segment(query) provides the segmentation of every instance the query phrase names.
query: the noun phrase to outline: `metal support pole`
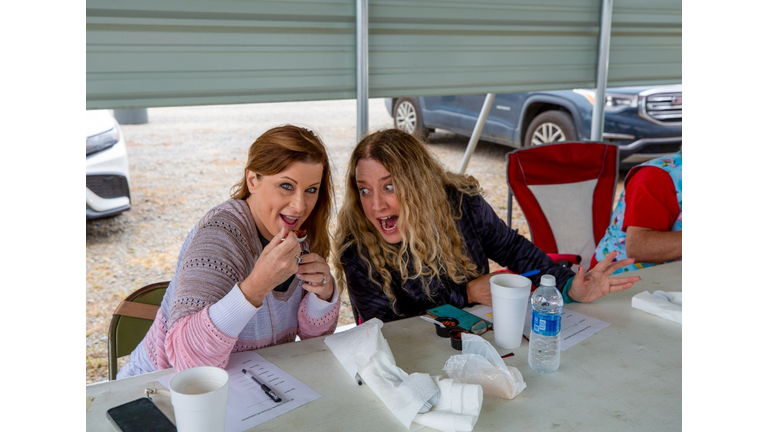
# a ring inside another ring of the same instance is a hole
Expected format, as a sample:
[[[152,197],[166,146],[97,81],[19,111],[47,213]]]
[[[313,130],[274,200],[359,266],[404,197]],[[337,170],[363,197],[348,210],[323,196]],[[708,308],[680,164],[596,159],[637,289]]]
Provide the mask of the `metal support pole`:
[[[604,123],[604,109],[609,59],[611,31],[613,0],[603,0],[602,7],[599,48],[599,55],[597,69],[597,86],[594,100],[591,130],[591,141],[602,141],[603,137]]]
[[[114,116],[118,123],[122,125],[135,124],[144,124],[148,123],[148,115],[147,108],[137,108],[133,109],[114,109]]]
[[[464,174],[470,159],[475,150],[478,141],[496,95],[495,93],[488,93],[487,95],[479,117],[476,124],[466,150],[464,156],[459,173]]]
[[[367,135],[368,131],[368,25],[368,0],[357,0],[356,13],[356,58],[357,66],[356,70],[357,78],[356,84],[357,104],[357,142]]]

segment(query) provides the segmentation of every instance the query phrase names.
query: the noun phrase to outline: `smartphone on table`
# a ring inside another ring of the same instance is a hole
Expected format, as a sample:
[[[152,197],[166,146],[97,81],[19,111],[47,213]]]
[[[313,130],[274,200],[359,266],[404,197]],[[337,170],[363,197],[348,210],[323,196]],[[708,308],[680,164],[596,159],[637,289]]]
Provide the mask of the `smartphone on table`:
[[[482,324],[482,327],[487,330],[492,330],[492,323],[470,313],[449,304],[446,304],[438,307],[426,310],[428,311],[426,312],[434,318],[441,317],[448,317],[455,318],[459,321],[458,326],[461,330],[470,331],[478,324]]]
[[[107,411],[107,416],[111,423],[121,432],[173,432],[178,431],[176,427],[164,413],[156,406],[152,400],[147,397],[143,397],[112,408]]]

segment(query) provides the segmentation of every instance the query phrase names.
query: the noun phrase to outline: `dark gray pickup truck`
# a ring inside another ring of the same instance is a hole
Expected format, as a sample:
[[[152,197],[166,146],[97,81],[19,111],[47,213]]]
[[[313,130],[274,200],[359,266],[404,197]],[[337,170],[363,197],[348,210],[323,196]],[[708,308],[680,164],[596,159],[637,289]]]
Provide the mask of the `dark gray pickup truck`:
[[[480,139],[513,147],[528,146],[549,142],[590,140],[593,104],[595,91],[588,89],[529,92],[497,94],[482,132]],[[682,147],[682,84],[672,86],[607,88],[603,141],[619,144],[623,168],[678,150]],[[486,97],[486,94],[473,95],[422,97],[407,97],[384,100],[397,128],[426,137],[437,128],[469,137],[473,131]]]

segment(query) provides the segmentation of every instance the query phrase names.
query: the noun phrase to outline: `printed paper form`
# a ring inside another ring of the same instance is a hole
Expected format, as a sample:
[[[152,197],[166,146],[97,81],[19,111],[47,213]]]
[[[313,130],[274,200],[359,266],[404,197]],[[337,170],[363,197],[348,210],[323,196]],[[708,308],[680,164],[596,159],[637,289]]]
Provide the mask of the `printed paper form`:
[[[321,397],[321,395],[303,383],[254,352],[242,352],[231,355],[230,360],[226,369],[230,376],[227,409],[227,421],[226,428],[227,432],[241,432],[254,427],[287,412]],[[263,383],[270,387],[283,400],[277,403],[268,397],[260,387],[250,378],[242,373],[242,369],[247,369],[252,373]],[[168,389],[171,378],[176,374],[171,374],[162,377],[157,380]]]
[[[564,307],[561,320],[561,352],[577,344],[610,325],[609,323],[575,312]],[[493,322],[492,312],[492,308],[488,306],[484,306],[470,312],[475,315]],[[529,302],[528,307],[523,335],[530,336],[531,314],[531,306]]]

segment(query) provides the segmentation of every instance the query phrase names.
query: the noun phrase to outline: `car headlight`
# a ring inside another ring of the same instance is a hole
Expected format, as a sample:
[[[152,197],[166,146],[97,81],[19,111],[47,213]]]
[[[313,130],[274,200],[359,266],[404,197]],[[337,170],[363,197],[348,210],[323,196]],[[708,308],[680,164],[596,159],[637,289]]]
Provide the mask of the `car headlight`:
[[[637,108],[638,104],[638,99],[637,95],[609,93],[606,93],[606,99],[605,108],[606,112],[614,112],[622,110],[628,108]]]
[[[606,93],[605,98],[605,103],[604,108],[606,112],[617,112],[629,108],[637,108],[638,104],[638,95],[615,93]],[[588,100],[591,105],[594,105],[595,95],[595,90],[581,89],[576,89],[574,92],[583,96]]]
[[[86,156],[105,150],[115,145],[120,139],[120,132],[118,127],[113,127],[113,128],[105,132],[86,138]]]

